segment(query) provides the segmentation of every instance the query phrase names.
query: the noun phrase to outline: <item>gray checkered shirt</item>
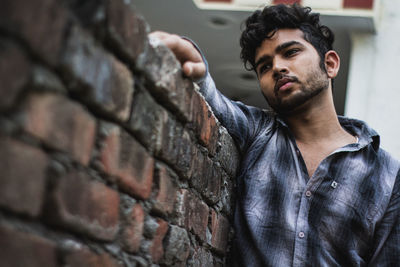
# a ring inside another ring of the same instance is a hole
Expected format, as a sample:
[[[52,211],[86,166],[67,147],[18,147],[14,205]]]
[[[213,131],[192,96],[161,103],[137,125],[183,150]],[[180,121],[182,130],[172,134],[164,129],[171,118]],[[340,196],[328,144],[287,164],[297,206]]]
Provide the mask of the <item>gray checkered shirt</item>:
[[[342,127],[359,139],[358,143],[350,144],[336,150],[321,162],[313,176],[309,178],[305,163],[298,149],[294,138],[286,124],[273,113],[226,99],[217,89],[208,73],[199,84],[202,92],[217,117],[235,140],[240,150],[242,158],[237,180],[237,199],[234,224],[236,235],[233,246],[230,265],[245,266],[400,266],[400,200],[399,163],[379,146],[379,136],[362,121],[339,117]]]

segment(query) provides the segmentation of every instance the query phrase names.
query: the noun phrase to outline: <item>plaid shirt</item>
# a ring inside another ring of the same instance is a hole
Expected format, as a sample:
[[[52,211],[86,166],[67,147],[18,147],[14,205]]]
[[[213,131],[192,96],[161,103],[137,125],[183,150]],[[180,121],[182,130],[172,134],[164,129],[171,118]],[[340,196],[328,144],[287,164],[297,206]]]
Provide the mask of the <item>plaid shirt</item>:
[[[199,84],[201,91],[212,108],[216,116],[235,140],[241,152],[241,165],[237,179],[238,191],[234,224],[236,235],[233,246],[232,265],[247,266],[400,266],[400,201],[399,162],[395,160],[386,152],[379,148],[379,136],[362,121],[339,117],[340,124],[353,135],[358,137],[358,143],[350,144],[336,150],[323,160],[311,178],[308,177],[306,166],[294,138],[286,124],[273,113],[229,100],[217,90],[208,73]]]

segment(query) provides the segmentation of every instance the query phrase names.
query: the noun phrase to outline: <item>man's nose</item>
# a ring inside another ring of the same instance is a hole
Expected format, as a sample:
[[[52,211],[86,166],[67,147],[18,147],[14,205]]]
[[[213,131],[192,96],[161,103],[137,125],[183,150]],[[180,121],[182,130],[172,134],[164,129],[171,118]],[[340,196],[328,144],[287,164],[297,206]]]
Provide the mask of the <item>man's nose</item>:
[[[274,78],[278,78],[276,77],[280,76],[284,74],[287,74],[289,71],[288,67],[285,60],[279,59],[275,59],[273,65],[273,72]]]

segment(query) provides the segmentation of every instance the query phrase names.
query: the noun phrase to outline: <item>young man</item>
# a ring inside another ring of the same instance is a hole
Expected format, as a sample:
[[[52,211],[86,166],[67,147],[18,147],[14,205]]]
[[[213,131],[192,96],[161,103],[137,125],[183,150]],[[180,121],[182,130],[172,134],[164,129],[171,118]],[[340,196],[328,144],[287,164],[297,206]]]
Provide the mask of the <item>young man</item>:
[[[379,147],[379,135],[362,121],[336,116],[332,95],[332,79],[338,74],[340,59],[336,52],[332,50],[333,34],[326,26],[320,25],[318,14],[310,13],[311,9],[298,6],[277,5],[255,12],[246,20],[246,27],[241,36],[242,58],[246,66],[256,71],[262,92],[273,111],[266,111],[229,100],[218,91],[208,73],[205,61],[192,43],[175,35],[160,32],[152,33],[170,47],[182,64],[184,73],[198,82],[202,92],[218,118],[235,140],[243,157],[237,180],[238,196],[235,213],[235,225],[236,237],[233,244],[232,263],[241,266],[398,266],[400,262],[400,164]]]

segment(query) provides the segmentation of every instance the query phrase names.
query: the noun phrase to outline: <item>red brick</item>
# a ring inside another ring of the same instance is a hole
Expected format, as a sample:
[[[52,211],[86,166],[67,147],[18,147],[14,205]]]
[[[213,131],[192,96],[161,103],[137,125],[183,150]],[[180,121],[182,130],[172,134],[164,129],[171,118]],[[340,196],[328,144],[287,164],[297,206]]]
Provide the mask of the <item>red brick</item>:
[[[158,226],[155,233],[155,234],[153,238],[151,247],[150,248],[150,252],[153,262],[157,262],[162,258],[164,253],[163,242],[164,237],[168,230],[168,223],[161,219],[157,219]]]
[[[51,241],[27,232],[23,232],[4,225],[0,225],[0,266],[15,267],[27,266],[32,267],[40,267],[47,266],[45,267],[59,266],[57,263],[57,252],[55,243]]]
[[[93,146],[96,128],[96,124],[92,116],[85,111],[81,106],[73,102],[62,96],[49,93],[50,94],[33,94],[29,95],[24,104],[22,110],[24,116],[23,127],[26,131],[39,138],[46,144],[55,149],[67,152],[76,160],[86,166],[90,159]]]
[[[0,180],[0,205],[10,210],[32,216],[37,216],[40,214],[45,192],[46,182],[46,170],[48,163],[47,157],[41,150],[3,136],[0,139],[0,167],[1,171]]]
[[[343,5],[344,8],[356,8],[371,9],[373,8],[374,0],[344,0]]]
[[[101,151],[100,158],[104,171],[112,175],[117,175],[119,170],[120,139],[120,129],[118,126],[106,123],[101,123],[101,129],[105,132],[106,136],[102,143],[102,147]]]
[[[145,46],[148,42],[147,35],[149,31],[149,27],[142,17],[134,11],[133,2],[129,2],[122,0],[113,0],[111,1],[107,1],[106,11],[107,23],[107,36],[112,44],[126,57],[133,61],[135,61],[139,55],[144,51]]]
[[[6,109],[11,107],[14,103],[17,97],[21,92],[23,88],[26,84],[29,78],[31,71],[31,65],[26,55],[22,52],[22,48],[16,44],[12,42],[5,39],[0,39],[0,78],[1,82],[0,93],[0,109]]]
[[[140,204],[135,204],[132,208],[127,218],[122,230],[122,242],[124,250],[133,253],[138,251],[139,249],[143,233],[144,216],[145,216],[143,208]]]
[[[62,68],[65,78],[69,83],[69,88],[84,101],[123,121],[128,120],[133,96],[134,84],[132,75],[128,68],[99,46],[94,39],[85,31],[76,26],[73,27],[66,43],[66,48],[62,57]]]
[[[90,251],[87,247],[79,246],[80,247],[66,252],[63,256],[63,260],[67,266],[93,267],[122,267],[123,265],[106,253],[98,254]]]
[[[216,250],[222,253],[225,253],[227,247],[230,227],[229,222],[222,214],[219,214],[213,210],[211,212],[211,234],[212,232],[211,244]]]
[[[59,1],[53,0],[33,0],[29,1],[19,0],[3,1],[0,11],[0,28],[19,36],[24,39],[35,53],[41,57],[48,63],[54,66],[58,61],[64,40],[64,36],[68,23],[68,15],[63,5]]]
[[[118,193],[99,182],[91,181],[85,173],[79,172],[72,172],[57,180],[51,193],[51,197],[48,205],[46,214],[51,222],[69,228],[73,231],[86,234],[96,239],[105,240],[113,240],[118,230],[119,216],[119,205],[120,201]]]
[[[126,132],[117,126],[109,125],[104,127],[108,128],[108,136],[105,138],[104,145],[101,151],[101,160],[106,172],[117,177],[117,182],[123,190],[135,197],[146,199],[150,196],[152,186],[154,167],[154,160],[142,146],[131,136]]]
[[[165,215],[170,214],[173,210],[176,198],[177,192],[177,188],[173,182],[166,168],[162,166],[158,166],[158,169],[156,175],[158,182],[158,191],[156,196],[154,200],[154,205],[153,207],[154,211],[158,212]]]
[[[206,103],[205,99],[197,92],[194,92],[191,102],[192,117],[195,131],[199,139],[200,143],[204,145],[208,150],[211,155],[214,155],[216,151],[218,138],[219,134],[219,127],[217,124],[216,119],[214,115],[211,110]]]
[[[206,231],[208,220],[208,214],[209,210],[208,206],[194,195],[185,189],[181,189],[179,198],[180,202],[178,205],[178,214],[179,218],[178,223],[194,233],[202,240],[205,240],[206,236]]]

